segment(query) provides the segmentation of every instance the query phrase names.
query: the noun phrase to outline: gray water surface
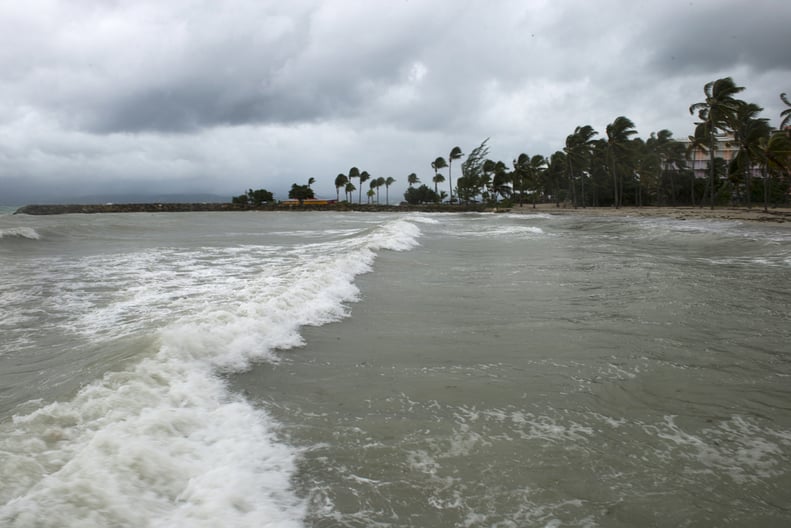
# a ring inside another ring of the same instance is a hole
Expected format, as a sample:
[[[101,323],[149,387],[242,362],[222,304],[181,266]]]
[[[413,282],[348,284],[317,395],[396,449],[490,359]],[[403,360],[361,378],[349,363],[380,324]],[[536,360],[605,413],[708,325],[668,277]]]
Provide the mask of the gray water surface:
[[[295,480],[298,493],[310,498],[307,526],[787,526],[791,521],[791,364],[789,341],[791,290],[791,231],[732,223],[496,215],[444,216],[422,225],[421,246],[409,252],[381,254],[372,273],[357,279],[363,299],[353,306],[349,320],[305,331],[306,347],[283,353],[282,363],[262,365],[231,379],[232,386],[267,409],[282,425],[280,436],[303,450]]]

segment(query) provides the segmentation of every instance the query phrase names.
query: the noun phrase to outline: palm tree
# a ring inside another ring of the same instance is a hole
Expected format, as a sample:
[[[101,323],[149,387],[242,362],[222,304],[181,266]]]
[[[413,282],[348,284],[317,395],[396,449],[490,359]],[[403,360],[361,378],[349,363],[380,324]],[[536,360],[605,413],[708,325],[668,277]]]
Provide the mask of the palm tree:
[[[715,166],[716,135],[719,130],[727,131],[735,115],[739,102],[734,96],[743,90],[743,87],[736,86],[733,80],[729,76],[707,83],[704,87],[705,101],[692,104],[689,109],[691,115],[697,113],[700,120],[696,125],[695,136],[701,139],[706,138],[710,159],[709,167],[710,207],[714,209],[715,194],[714,190]]]
[[[385,185],[385,181],[386,181],[384,177],[379,177],[375,179],[376,185],[375,184],[376,194],[376,203],[378,204],[380,203],[379,194],[379,189],[383,186]],[[372,186],[373,188],[373,184],[372,182]]]
[[[542,155],[535,155],[530,158],[528,166],[528,180],[531,185],[533,192],[533,208],[536,208],[536,201],[538,196],[541,183],[543,176],[547,169],[547,159]]]
[[[354,178],[358,178],[359,180],[360,173],[359,169],[355,166],[351,168],[350,169],[348,175],[348,181],[351,183]],[[352,203],[352,199],[350,196],[349,203]],[[355,189],[357,188],[356,186]]]
[[[625,116],[620,116],[615,119],[613,123],[607,125],[606,130],[608,154],[610,167],[611,176],[613,180],[614,192],[614,204],[617,209],[622,205],[623,192],[622,188],[623,184],[623,178],[620,179],[620,184],[619,186],[618,169],[619,162],[625,161],[628,157],[631,145],[631,136],[637,133],[634,123]]]
[[[791,168],[791,136],[784,130],[773,132],[768,138],[764,138],[759,141],[759,151],[761,154],[761,162],[764,184],[764,211],[768,211],[768,186],[770,173],[777,173],[788,172]]]
[[[433,180],[435,187],[435,192],[438,193],[438,189],[437,184],[445,181],[445,177],[438,172],[439,170],[448,166],[447,163],[443,157],[438,157],[431,163],[431,167],[434,169],[435,173]]]
[[[789,107],[781,112],[781,120],[780,129],[784,130],[791,125],[791,102],[787,97],[786,93],[781,93],[780,97],[784,104]]]
[[[384,183],[386,190],[386,205],[389,205],[389,188],[396,180],[392,177],[387,177]]]
[[[316,181],[314,177],[310,177],[307,184],[308,188],[311,188],[311,185],[315,183],[315,181]]]
[[[575,181],[575,173],[580,174],[581,190],[581,203],[584,208],[586,204],[584,185],[584,175],[589,169],[592,148],[595,141],[592,137],[598,134],[590,125],[576,127],[574,133],[566,137],[566,146],[564,149],[567,155],[567,160],[569,171],[569,179],[571,187],[573,206],[577,206]]]
[[[336,189],[336,201],[340,201],[339,198],[339,191],[341,187],[345,187],[346,184],[349,183],[348,177],[344,173],[339,173],[336,177],[334,182]]]
[[[371,185],[371,189],[370,187],[366,194],[367,196],[367,203],[370,204],[374,195],[376,194],[373,187],[376,181],[372,181],[370,185]]]
[[[768,140],[771,133],[771,128],[767,119],[757,117],[764,108],[754,104],[742,102],[738,106],[732,122],[734,140],[738,147],[738,151],[731,163],[730,171],[733,175],[741,171],[744,176],[744,182],[748,208],[752,207],[751,195],[752,187],[751,174],[754,167],[759,161],[761,156],[760,145],[761,140]]]
[[[352,197],[353,193],[356,188],[354,184],[350,182],[348,182],[345,187],[345,191],[347,195],[347,200],[351,205],[352,201]]]
[[[416,174],[417,173],[410,173],[407,178],[408,184],[410,188],[414,185],[419,184],[420,180]]]
[[[528,179],[530,170],[529,166],[530,162],[530,156],[525,153],[520,153],[517,159],[513,160],[513,168],[514,190],[519,192],[519,206],[523,208],[524,187],[525,181]]]
[[[671,153],[670,146],[673,142],[672,136],[672,132],[666,129],[663,129],[656,133],[652,132],[645,144],[649,156],[653,158],[654,162],[652,166],[656,173],[655,175],[657,184],[657,199],[659,199],[660,191],[662,186],[664,171],[669,168]],[[671,200],[671,205],[674,205],[674,185],[672,171],[670,171],[670,180],[671,190],[670,194]]]
[[[358,203],[361,203],[362,187],[363,183],[371,178],[370,174],[366,171],[361,171],[358,176],[360,185]]]
[[[454,146],[450,152],[448,160],[448,165],[449,172],[448,177],[450,193],[449,196],[449,202],[453,201],[452,187],[451,166],[453,160],[460,159],[463,155],[463,154],[459,146]]]
[[[480,183],[482,187],[484,198],[487,199],[493,197],[496,203],[496,196],[494,193],[492,186],[492,175],[495,171],[497,167],[497,163],[490,159],[485,159],[481,167],[482,173]]]
[[[497,161],[494,166],[494,175],[492,181],[492,185],[495,202],[497,201],[497,194],[500,194],[504,198],[511,195],[513,189],[508,185],[511,181],[511,173],[508,172],[507,167],[502,161]]]
[[[560,185],[567,168],[566,156],[564,152],[560,151],[557,151],[550,156],[547,172],[554,183],[555,190],[554,191],[556,206],[558,208],[560,207],[561,185]]]

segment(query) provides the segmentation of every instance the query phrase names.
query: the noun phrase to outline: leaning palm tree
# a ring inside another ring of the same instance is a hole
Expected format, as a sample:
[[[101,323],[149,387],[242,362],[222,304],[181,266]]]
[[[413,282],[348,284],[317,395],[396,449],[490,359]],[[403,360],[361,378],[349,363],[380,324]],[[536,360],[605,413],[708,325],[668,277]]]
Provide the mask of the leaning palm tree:
[[[483,190],[482,192],[486,194],[485,199],[493,198],[496,203],[496,196],[493,190],[492,183],[492,174],[495,173],[498,164],[492,160],[487,158],[483,162],[481,168],[482,173],[480,183]]]
[[[366,171],[361,171],[358,176],[360,185],[358,203],[361,203],[362,189],[362,185],[363,183],[371,178],[370,174]]]
[[[449,195],[449,202],[453,202],[453,196],[452,191],[453,183],[451,173],[452,165],[452,161],[459,159],[463,156],[463,154],[459,146],[454,146],[450,152],[448,160],[448,170],[449,168],[448,177],[450,194]]]
[[[420,183],[420,180],[416,174],[417,173],[410,173],[407,177],[407,181],[410,188],[414,185]]]
[[[617,209],[622,205],[623,191],[622,192],[623,178],[619,181],[618,174],[618,170],[619,163],[626,161],[629,155],[631,147],[631,136],[637,134],[634,123],[625,116],[619,116],[610,124],[606,126],[607,146],[611,176],[613,180],[614,194],[614,205]]]
[[[652,167],[655,172],[657,195],[658,200],[661,191],[665,169],[669,169],[671,152],[670,147],[672,144],[672,132],[666,129],[663,129],[657,132],[651,132],[650,136],[645,143],[645,147],[649,157],[654,160]],[[670,178],[671,190],[670,194],[671,200],[671,205],[673,205],[674,187],[672,172],[670,172]]]
[[[341,187],[345,187],[347,183],[349,183],[348,177],[344,173],[339,173],[336,177],[334,182],[336,189],[336,201],[340,201],[339,198],[339,191]]]
[[[444,176],[439,173],[438,170],[447,167],[447,163],[443,157],[439,157],[430,163],[435,172],[435,175],[433,179],[435,186],[435,192],[438,193],[438,189],[437,184],[445,181]]]
[[[716,135],[718,131],[726,131],[730,128],[730,124],[733,120],[740,101],[733,96],[745,89],[736,85],[730,77],[726,77],[707,83],[704,87],[705,101],[692,104],[689,109],[691,115],[697,113],[700,120],[696,125],[695,136],[701,139],[705,138],[707,142],[707,148],[710,157],[709,170],[710,206],[713,210],[715,199],[714,185],[715,175],[715,152],[717,145]]]
[[[547,159],[542,155],[538,154],[531,157],[528,166],[527,165],[528,170],[527,174],[529,183],[532,189],[533,198],[532,203],[534,209],[536,206],[536,201],[538,197],[540,185],[547,168]]]
[[[348,182],[345,187],[345,191],[347,195],[347,200],[350,204],[352,203],[352,199],[353,193],[356,189],[355,185],[353,184],[354,183]]]
[[[781,93],[780,97],[783,102],[788,108],[787,108],[780,113],[781,119],[780,129],[784,130],[791,125],[791,102],[787,97],[786,93]]]
[[[733,175],[742,172],[748,208],[752,208],[752,183],[751,178],[754,167],[758,165],[761,156],[760,149],[761,140],[768,140],[771,133],[771,128],[767,119],[757,117],[764,108],[752,103],[741,102],[738,106],[732,122],[734,140],[738,148],[737,154],[731,162],[730,171]]]
[[[512,174],[507,169],[507,167],[503,161],[497,161],[494,166],[494,175],[492,181],[492,187],[495,203],[497,203],[497,196],[498,194],[504,198],[510,197],[512,193],[512,187],[509,185],[512,180]]]
[[[308,180],[307,185],[310,190],[312,184],[314,184],[316,180],[315,179],[314,177],[310,177]]]
[[[389,205],[389,188],[396,180],[392,177],[387,177],[384,181],[384,185],[386,189],[386,205]]]
[[[520,153],[517,159],[513,160],[513,165],[514,169],[513,171],[514,191],[519,191],[519,206],[523,208],[523,202],[525,182],[529,178],[530,172],[530,156],[525,153]]]
[[[438,185],[439,183],[443,183],[445,180],[445,176],[440,173],[436,173],[434,177],[432,179],[433,184],[434,182],[435,189],[434,189],[436,194],[439,195]]]
[[[590,160],[595,139],[592,137],[598,134],[590,125],[585,125],[576,127],[574,133],[567,137],[565,151],[567,155],[567,159],[572,196],[573,206],[577,206],[575,179],[575,174],[580,174],[581,192],[580,202],[584,208],[586,204],[584,185],[584,176],[586,172],[589,172]]]
[[[761,155],[761,161],[762,173],[764,184],[764,211],[768,210],[768,193],[770,173],[781,174],[785,172],[787,175],[791,169],[791,136],[784,131],[774,131],[768,138],[764,138],[759,141],[759,151]]]
[[[385,185],[385,181],[386,181],[384,177],[377,177],[372,183],[372,187],[376,188],[376,203],[378,204],[380,203],[379,194],[379,189],[383,186]],[[374,187],[374,183],[375,181],[375,187]]]

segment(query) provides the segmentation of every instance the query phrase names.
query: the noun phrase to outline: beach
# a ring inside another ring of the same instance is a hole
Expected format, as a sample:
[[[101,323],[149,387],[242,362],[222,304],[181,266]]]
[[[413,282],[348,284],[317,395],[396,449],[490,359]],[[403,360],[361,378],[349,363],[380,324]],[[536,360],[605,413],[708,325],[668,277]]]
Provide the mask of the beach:
[[[619,208],[609,207],[599,207],[575,208],[561,204],[560,208],[554,204],[542,203],[533,208],[531,204],[515,205],[508,210],[513,213],[523,214],[540,213],[558,215],[581,214],[590,216],[625,217],[664,217],[678,220],[699,219],[722,220],[733,220],[753,222],[771,222],[778,223],[791,222],[791,207],[771,207],[765,212],[762,206],[756,206],[751,209],[744,207],[716,207],[712,210],[708,207],[623,207]]]

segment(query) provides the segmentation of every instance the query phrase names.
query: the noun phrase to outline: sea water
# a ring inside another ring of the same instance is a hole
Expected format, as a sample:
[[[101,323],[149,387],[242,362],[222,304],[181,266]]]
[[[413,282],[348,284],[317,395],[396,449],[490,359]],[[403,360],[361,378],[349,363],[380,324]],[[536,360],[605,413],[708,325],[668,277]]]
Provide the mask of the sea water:
[[[791,230],[787,226],[708,221],[512,214],[214,213],[0,216],[0,526],[394,526],[787,526],[791,521]]]

